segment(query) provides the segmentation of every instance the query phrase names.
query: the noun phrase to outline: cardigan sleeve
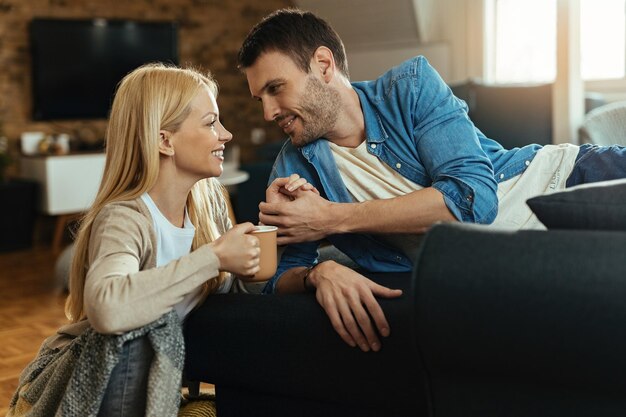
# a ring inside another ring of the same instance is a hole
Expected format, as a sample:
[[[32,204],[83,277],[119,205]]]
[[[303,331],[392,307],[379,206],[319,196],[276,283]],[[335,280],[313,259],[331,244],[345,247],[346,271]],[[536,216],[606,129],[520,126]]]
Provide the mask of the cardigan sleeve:
[[[95,330],[101,333],[120,333],[141,327],[159,318],[169,311],[189,293],[209,279],[217,277],[219,273],[219,259],[207,244],[190,253],[161,267],[150,267],[146,261],[153,256],[154,248],[150,237],[151,223],[144,215],[128,207],[112,205],[104,207],[95,220],[92,228],[89,245],[89,267],[86,278],[84,294],[84,307],[89,321]]]

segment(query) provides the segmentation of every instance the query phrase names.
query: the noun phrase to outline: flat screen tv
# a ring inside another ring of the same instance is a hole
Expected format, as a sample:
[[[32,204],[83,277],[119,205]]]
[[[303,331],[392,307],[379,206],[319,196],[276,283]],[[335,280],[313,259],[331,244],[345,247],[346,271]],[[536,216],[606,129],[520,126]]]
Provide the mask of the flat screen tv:
[[[86,20],[33,19],[30,26],[32,69],[33,120],[85,119],[107,118],[115,88],[118,83],[128,72],[147,62],[161,62],[178,64],[178,45],[177,24],[173,22],[144,22],[124,20],[91,19]]]

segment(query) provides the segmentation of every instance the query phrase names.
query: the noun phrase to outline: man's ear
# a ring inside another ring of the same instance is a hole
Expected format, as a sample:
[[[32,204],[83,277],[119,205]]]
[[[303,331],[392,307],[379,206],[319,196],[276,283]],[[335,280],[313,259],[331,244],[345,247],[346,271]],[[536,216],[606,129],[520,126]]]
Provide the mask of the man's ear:
[[[315,50],[312,60],[312,69],[315,71],[319,71],[323,80],[327,83],[333,78],[336,69],[335,65],[334,58],[332,51],[328,48],[324,46],[320,46]]]
[[[173,143],[171,139],[171,133],[162,129],[159,133],[160,136],[159,141],[159,154],[166,156],[173,156],[175,153]]]

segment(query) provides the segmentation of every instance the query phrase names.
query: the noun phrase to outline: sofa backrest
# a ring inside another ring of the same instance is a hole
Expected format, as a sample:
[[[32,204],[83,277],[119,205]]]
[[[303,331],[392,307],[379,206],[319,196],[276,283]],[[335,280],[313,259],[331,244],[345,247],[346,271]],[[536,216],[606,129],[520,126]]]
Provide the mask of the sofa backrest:
[[[469,110],[469,116],[475,125],[488,137],[495,140],[508,149],[533,143],[548,144],[552,142],[552,84],[502,85],[489,85],[470,80],[468,82],[451,86],[453,94],[467,103]]]

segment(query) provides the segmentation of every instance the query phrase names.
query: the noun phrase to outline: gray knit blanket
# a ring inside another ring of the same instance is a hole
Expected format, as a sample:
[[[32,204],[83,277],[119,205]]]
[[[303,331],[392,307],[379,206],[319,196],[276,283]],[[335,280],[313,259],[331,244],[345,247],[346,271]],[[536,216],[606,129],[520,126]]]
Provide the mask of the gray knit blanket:
[[[20,377],[18,388],[10,404],[9,416],[21,416],[38,417],[97,416],[111,373],[118,361],[125,342],[147,335],[155,352],[149,373],[146,416],[176,416],[179,408],[182,373],[184,362],[184,342],[181,323],[176,313],[172,311],[159,319],[141,328],[119,335],[106,335],[100,334],[89,328],[61,349],[51,349],[44,344],[35,359],[25,368]]]

